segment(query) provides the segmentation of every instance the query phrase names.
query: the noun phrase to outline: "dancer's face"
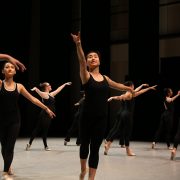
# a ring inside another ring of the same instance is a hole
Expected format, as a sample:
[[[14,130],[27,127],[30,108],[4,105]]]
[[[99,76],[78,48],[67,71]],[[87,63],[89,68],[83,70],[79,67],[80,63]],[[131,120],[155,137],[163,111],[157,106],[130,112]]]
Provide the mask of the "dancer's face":
[[[89,68],[94,68],[100,65],[100,61],[99,56],[97,53],[93,52],[92,52],[88,54],[87,57],[87,64]]]
[[[16,70],[14,65],[11,63],[7,62],[6,64],[5,62],[2,72],[3,73],[5,77],[12,77],[16,74]]]

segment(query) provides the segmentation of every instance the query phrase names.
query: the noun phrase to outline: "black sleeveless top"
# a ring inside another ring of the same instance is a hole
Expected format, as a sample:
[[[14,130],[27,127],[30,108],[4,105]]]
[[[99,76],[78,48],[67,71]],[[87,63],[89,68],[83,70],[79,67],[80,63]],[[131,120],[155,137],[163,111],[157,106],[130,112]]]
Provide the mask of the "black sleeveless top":
[[[164,110],[167,111],[169,113],[173,114],[174,112],[174,102],[173,101],[171,102],[167,102],[165,99],[164,103],[167,109]]]
[[[2,86],[0,90],[0,123],[3,124],[7,124],[15,122],[16,123],[20,122],[20,112],[18,104],[19,94],[19,93],[17,89],[17,85],[15,82],[15,89],[11,91],[5,89],[4,84],[4,82],[2,82]]]
[[[122,109],[129,112],[129,113],[133,113],[134,112],[135,102],[133,97],[131,100],[122,100],[122,104],[121,105]]]
[[[85,98],[83,106],[83,111],[86,113],[93,115],[107,115],[108,111],[108,103],[107,101],[109,93],[109,85],[105,77],[103,75],[103,81],[98,81],[94,80],[94,79],[91,74],[90,77],[90,78],[87,83],[83,85],[85,93]]]
[[[51,110],[55,113],[55,98],[49,95],[49,98],[47,99],[42,99],[42,102]]]

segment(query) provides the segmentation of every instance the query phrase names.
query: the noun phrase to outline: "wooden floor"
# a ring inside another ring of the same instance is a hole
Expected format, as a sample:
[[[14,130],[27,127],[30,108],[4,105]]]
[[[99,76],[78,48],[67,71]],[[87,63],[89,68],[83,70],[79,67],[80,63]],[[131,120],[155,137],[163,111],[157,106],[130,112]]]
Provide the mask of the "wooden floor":
[[[109,153],[106,157],[104,154],[104,148],[102,144],[100,151],[100,157],[99,166],[97,171],[96,180],[165,180],[180,180],[180,150],[178,150],[176,156],[175,160],[170,160],[170,151],[166,147],[164,143],[158,143],[155,149],[151,149],[151,143],[147,142],[131,142],[131,147],[136,154],[136,156],[132,157],[127,156],[124,148],[119,148],[118,141],[114,141],[112,147],[109,151]],[[71,139],[67,146],[64,146],[64,138],[48,138],[48,145],[53,150],[49,151],[44,151],[43,146],[42,139],[36,138],[33,143],[31,147],[30,151],[25,151],[25,147],[29,139],[18,139],[16,145],[15,149],[15,153],[13,162],[14,176],[14,180],[78,180],[78,176],[80,172],[79,155],[79,146],[76,146],[75,139]],[[1,155],[0,160],[0,173],[2,173],[3,163]]]

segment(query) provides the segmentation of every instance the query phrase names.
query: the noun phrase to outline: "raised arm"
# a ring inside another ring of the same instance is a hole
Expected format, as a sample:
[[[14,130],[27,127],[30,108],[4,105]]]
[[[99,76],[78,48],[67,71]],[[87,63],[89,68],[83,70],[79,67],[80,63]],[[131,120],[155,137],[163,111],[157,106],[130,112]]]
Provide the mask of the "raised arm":
[[[65,83],[57,88],[57,89],[51,92],[50,95],[54,97],[55,96],[60,92],[63,88],[72,84],[72,82],[69,82]]]
[[[180,96],[180,91],[178,91],[178,92],[175,96],[171,97],[168,97],[166,98],[167,102],[171,102],[175,100],[176,98]]]
[[[18,83],[18,89],[20,93],[21,94],[30,101],[34,104],[41,108],[45,110],[51,118],[55,117],[55,114],[45,105],[39,100],[35,97],[30,94],[25,88],[23,85]]]
[[[133,98],[133,94],[131,92],[127,91],[126,93],[119,96],[113,96],[109,98],[108,97],[108,102],[112,101],[113,100],[121,100],[119,101],[124,100],[129,100]]]
[[[71,33],[71,35],[76,46],[77,54],[79,62],[80,68],[80,77],[83,85],[84,84],[88,81],[88,80],[90,76],[89,72],[87,71],[87,67],[86,60],[83,49],[82,48],[80,34],[80,33],[79,31],[77,35]]]
[[[140,90],[144,87],[149,87],[149,84],[141,84],[139,87],[135,88],[135,92],[136,92]]]
[[[23,73],[26,69],[27,68],[23,65],[25,64],[23,64],[18,60],[11,56],[7,54],[0,54],[0,58],[1,60],[5,60],[9,62],[10,62],[15,65],[16,69],[19,70],[20,69]]]
[[[157,85],[153,85],[155,86],[151,86],[140,90],[134,93],[134,97],[136,97],[150,90],[156,90]]]
[[[49,94],[46,92],[44,92],[40,90],[36,87],[34,87],[30,90],[32,91],[36,91],[34,92],[38,93],[39,96],[44,99],[48,99],[49,98]]]

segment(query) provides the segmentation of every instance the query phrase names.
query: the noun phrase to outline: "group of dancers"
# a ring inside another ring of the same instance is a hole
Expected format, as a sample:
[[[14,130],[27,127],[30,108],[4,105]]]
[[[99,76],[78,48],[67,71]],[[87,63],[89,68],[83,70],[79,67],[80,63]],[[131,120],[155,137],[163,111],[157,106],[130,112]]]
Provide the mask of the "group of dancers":
[[[120,133],[120,141],[121,147],[125,147],[128,156],[135,156],[135,154],[130,148],[130,140],[133,124],[134,102],[134,98],[150,90],[156,90],[156,85],[150,86],[147,84],[143,84],[135,89],[132,81],[128,81],[123,84],[114,81],[106,75],[101,74],[99,69],[101,61],[99,52],[95,51],[91,51],[85,56],[81,43],[80,31],[76,34],[70,34],[76,47],[77,57],[79,64],[80,77],[83,89],[83,94],[82,99],[74,105],[79,107],[77,113],[75,116],[74,126],[78,127],[78,136],[76,144],[81,146],[79,147],[80,169],[79,180],[83,180],[88,173],[88,180],[94,180],[97,172],[99,161],[99,149],[105,138],[104,153],[104,155],[107,155],[111,145],[117,134]],[[4,168],[2,176],[2,179],[7,180],[13,180],[12,174],[13,174],[11,166],[13,160],[15,143],[20,129],[20,111],[17,103],[18,101],[19,94],[21,94],[36,105],[42,108],[37,125],[32,134],[28,143],[25,148],[26,150],[30,150],[33,141],[38,132],[42,129],[42,136],[45,150],[49,151],[50,149],[47,143],[47,134],[51,121],[51,119],[55,117],[55,97],[63,88],[72,84],[70,81],[58,87],[56,90],[52,91],[51,85],[48,82],[40,83],[41,90],[37,87],[32,88],[31,90],[36,92],[42,98],[42,102],[29,93],[22,84],[14,82],[13,78],[16,73],[16,69],[22,71],[26,70],[25,66],[18,60],[6,54],[0,54],[0,59],[3,59],[7,60],[4,65],[2,71],[5,80],[0,80],[0,137],[3,160],[4,160]],[[176,98],[180,95],[180,90],[174,97],[171,89],[168,88],[164,90],[165,92],[164,111],[162,115],[160,126],[155,136],[152,148],[154,148],[159,139],[159,137],[163,127],[166,127],[167,133],[167,147],[170,148],[170,134],[174,110],[173,103]],[[114,100],[119,100],[121,103],[114,125],[106,138],[105,137],[108,122],[108,103]],[[174,145],[171,151],[171,159],[174,159],[180,138],[180,122],[174,141]],[[115,96],[109,97],[109,92],[110,88],[123,92],[120,96]],[[68,132],[64,142],[65,146],[70,140],[72,128]]]

